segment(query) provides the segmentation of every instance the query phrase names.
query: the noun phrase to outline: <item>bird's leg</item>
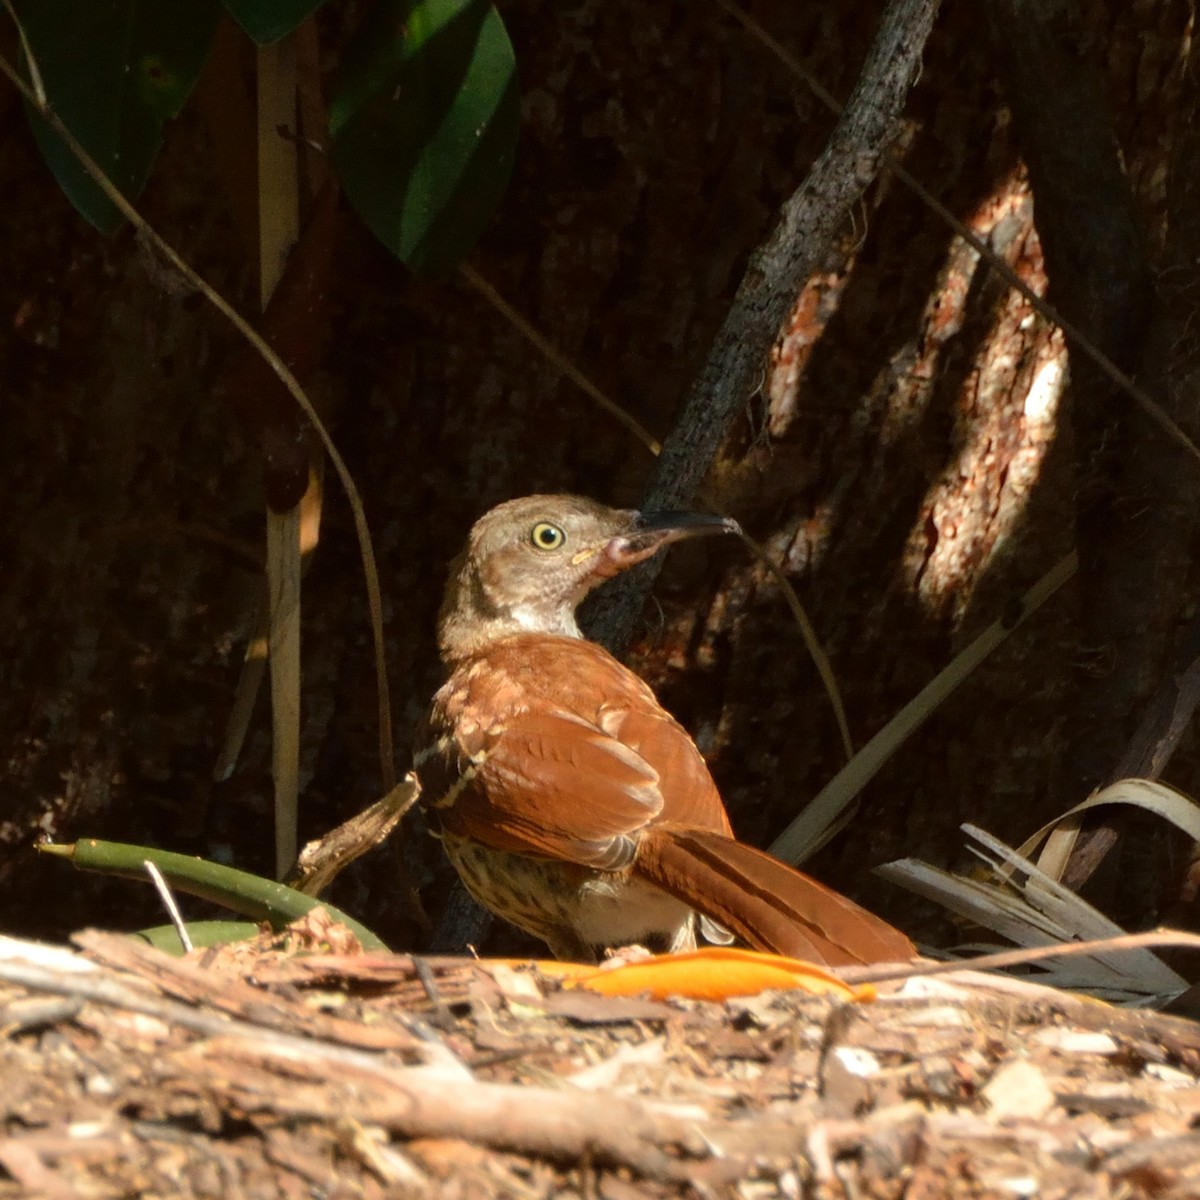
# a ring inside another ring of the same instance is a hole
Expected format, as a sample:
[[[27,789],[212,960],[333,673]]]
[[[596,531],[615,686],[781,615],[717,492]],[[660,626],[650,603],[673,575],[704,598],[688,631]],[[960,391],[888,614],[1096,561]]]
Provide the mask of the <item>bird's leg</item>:
[[[552,934],[548,931],[541,933],[555,958],[561,961],[578,963],[588,965],[597,965],[599,961],[595,949],[586,943],[571,929],[560,926]]]

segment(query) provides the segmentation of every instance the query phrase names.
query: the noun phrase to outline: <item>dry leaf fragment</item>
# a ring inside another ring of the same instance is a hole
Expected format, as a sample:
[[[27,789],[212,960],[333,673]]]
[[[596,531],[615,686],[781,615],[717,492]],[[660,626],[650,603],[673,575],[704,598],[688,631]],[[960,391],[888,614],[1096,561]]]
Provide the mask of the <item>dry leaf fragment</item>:
[[[1027,1059],[1017,1059],[1002,1066],[982,1090],[981,1094],[994,1120],[1018,1117],[1035,1120],[1045,1116],[1055,1107],[1056,1097],[1041,1069]]]

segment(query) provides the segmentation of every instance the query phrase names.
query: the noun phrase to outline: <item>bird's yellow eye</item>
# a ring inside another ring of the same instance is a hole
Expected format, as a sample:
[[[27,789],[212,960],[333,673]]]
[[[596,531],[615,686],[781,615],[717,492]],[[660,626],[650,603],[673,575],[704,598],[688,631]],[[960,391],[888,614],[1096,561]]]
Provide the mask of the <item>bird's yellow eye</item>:
[[[541,550],[553,551],[559,549],[564,543],[566,539],[565,532],[558,526],[549,522],[539,522],[533,528],[530,535],[531,540],[534,546]]]

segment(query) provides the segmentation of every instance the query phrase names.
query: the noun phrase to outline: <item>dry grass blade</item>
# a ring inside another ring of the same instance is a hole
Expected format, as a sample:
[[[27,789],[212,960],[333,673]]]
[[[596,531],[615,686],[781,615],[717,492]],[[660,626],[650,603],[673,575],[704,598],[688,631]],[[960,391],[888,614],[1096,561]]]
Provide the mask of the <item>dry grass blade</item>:
[[[1195,841],[1200,842],[1200,805],[1184,794],[1160,782],[1146,779],[1124,779],[1107,786],[1038,830],[1018,848],[1018,854],[1029,858],[1044,839],[1046,844],[1038,860],[1038,869],[1056,880],[1061,877],[1079,831],[1083,814],[1098,807],[1111,804],[1125,804],[1151,812],[1170,822]]]
[[[380,767],[386,789],[395,785],[392,739],[392,722],[383,633],[383,606],[377,566],[362,501],[350,472],[323,422],[291,371],[265,340],[220,293],[198,274],[158,232],[153,229],[95,162],[46,101],[31,88],[7,59],[0,55],[0,72],[51,128],[109,200],[145,240],[213,306],[263,358],[313,426],[334,467],[351,509],[363,567],[372,632],[380,719],[379,739]]]
[[[268,650],[268,601],[265,589],[261,589],[256,601],[242,665],[212,775],[214,782],[224,782],[231,776],[241,752],[266,669]],[[310,564],[319,539],[324,494],[322,460],[318,459],[312,465],[309,486],[300,503],[300,549],[302,578]],[[189,530],[220,545],[228,544],[208,530]],[[261,569],[260,558],[252,555],[249,560],[254,569]],[[240,545],[234,545],[232,549],[241,551]]]
[[[739,530],[739,536],[752,553],[771,573],[780,587],[786,602],[800,630],[805,645],[821,679],[835,716],[847,759],[852,760],[854,756],[854,746],[838,684],[828,657],[810,620],[797,594],[780,565],[771,558],[764,547]]]
[[[1073,939],[1091,941],[1123,935],[1125,931],[1077,895],[1046,875],[1032,862],[983,830],[969,824],[962,828],[983,849],[971,849],[988,864],[997,880],[1003,880],[1013,871],[1025,876],[1023,895],[1030,905],[1068,931]],[[1121,976],[1136,977],[1156,992],[1166,992],[1186,985],[1180,976],[1166,968],[1154,955],[1143,951],[1123,952],[1119,958],[1108,958],[1098,953],[1095,959]]]
[[[280,135],[280,130],[294,128],[296,121],[297,72],[294,35],[288,35],[272,45],[258,47],[256,65],[257,89],[257,128],[260,304],[264,311],[283,273],[287,256],[300,235],[299,158],[296,140]]]
[[[300,641],[301,567],[299,506],[284,512],[267,511],[267,553],[268,641],[272,707],[272,771],[274,795],[276,877],[282,879],[296,858],[299,793],[301,656]],[[293,126],[295,114],[296,72],[294,40],[290,36],[257,51],[257,133],[260,302],[264,312],[281,279],[288,254],[296,244],[300,234],[299,163],[295,142],[279,136],[279,129]]]
[[[1126,945],[1113,951],[1107,948],[1111,940],[1127,937],[1122,929],[1085,901],[1042,873],[1034,864],[981,830],[968,825],[962,828],[984,848],[975,850],[991,868],[995,882],[967,879],[910,858],[878,867],[878,874],[1024,947],[1050,947],[1081,941],[1102,945],[1086,954],[1051,955],[1040,962],[1048,981],[1059,987],[1083,990],[1106,999],[1128,1003],[1163,1002],[1186,990],[1187,982],[1144,947]],[[1007,876],[1018,871],[1027,881],[1019,893],[1008,884]]]
[[[1015,619],[1006,616],[989,626],[880,730],[801,812],[770,846],[771,853],[787,862],[800,863],[823,841],[827,830],[855,800],[861,790],[903,744],[1005,639],[1042,605],[1073,575],[1078,564],[1074,553],[1063,559],[1023,596]]]
[[[267,604],[265,594],[255,607],[253,621],[246,644],[241,671],[235,688],[217,758],[213,768],[212,777],[214,782],[225,782],[232,775],[244,743],[267,664],[268,652],[268,625]]]
[[[34,93],[36,105],[45,106],[47,102],[44,84],[37,61],[28,42],[23,25],[18,16],[11,0],[3,0],[4,7],[12,20],[17,32],[21,52],[30,74],[30,84]]]
[[[275,812],[276,877],[282,879],[296,860],[297,842],[300,744],[300,702],[301,660],[300,641],[301,557],[299,537],[299,506],[284,513],[267,512],[267,570],[269,605],[269,658],[272,705],[272,754]]]

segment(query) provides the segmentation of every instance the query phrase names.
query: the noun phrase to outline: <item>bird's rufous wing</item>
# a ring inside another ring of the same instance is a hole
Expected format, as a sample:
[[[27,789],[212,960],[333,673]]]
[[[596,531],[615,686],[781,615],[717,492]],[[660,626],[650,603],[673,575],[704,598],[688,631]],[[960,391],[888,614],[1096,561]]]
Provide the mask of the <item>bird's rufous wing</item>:
[[[615,870],[632,860],[638,833],[660,818],[725,833],[729,828],[721,801],[703,760],[687,733],[665,712],[643,682],[592,643],[531,637],[514,639],[513,654],[492,651],[485,672],[467,673],[459,690],[449,684],[443,709],[435,705],[434,735],[441,733],[445,801],[432,800],[446,829],[498,849],[550,857]],[[477,711],[490,713],[487,723],[464,719]]]
[[[619,869],[631,861],[634,845],[630,838],[652,821],[663,806],[657,773],[635,752],[597,727],[564,710],[543,710],[518,714],[481,736],[469,753],[461,786],[451,803],[440,808],[443,825],[450,831],[496,849],[555,858],[606,869]]]

